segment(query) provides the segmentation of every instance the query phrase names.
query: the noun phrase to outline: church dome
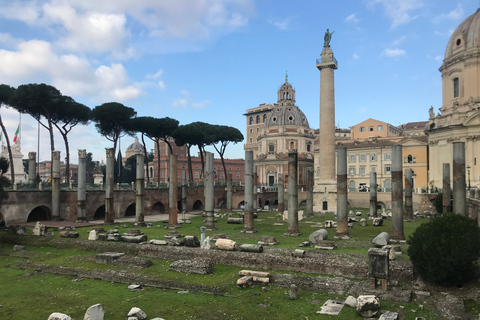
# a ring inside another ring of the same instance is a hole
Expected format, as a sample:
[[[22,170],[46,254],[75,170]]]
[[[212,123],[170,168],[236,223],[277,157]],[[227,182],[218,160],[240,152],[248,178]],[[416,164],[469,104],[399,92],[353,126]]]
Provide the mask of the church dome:
[[[456,29],[451,36],[449,40],[446,48],[445,57],[445,63],[449,59],[461,52],[464,52],[474,50],[480,50],[480,8],[475,13],[471,15],[462,22]]]
[[[308,120],[302,111],[298,107],[293,105],[294,106],[276,106],[270,113],[265,124],[265,128],[276,126],[282,126],[286,125],[301,126],[309,128]]]
[[[127,148],[126,153],[127,157],[137,154],[141,154],[143,155],[145,150],[143,146],[139,141],[137,137],[135,137],[135,141]]]

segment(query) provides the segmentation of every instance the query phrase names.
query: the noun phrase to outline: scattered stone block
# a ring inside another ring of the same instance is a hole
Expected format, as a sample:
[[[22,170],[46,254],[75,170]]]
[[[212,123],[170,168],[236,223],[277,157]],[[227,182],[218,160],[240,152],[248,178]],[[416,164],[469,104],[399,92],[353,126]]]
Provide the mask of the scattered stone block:
[[[138,229],[129,229],[126,234],[129,235],[142,235],[143,233]]]
[[[163,318],[155,317],[157,318],[150,319],[153,320],[166,320]]]
[[[390,235],[386,232],[382,232],[372,240],[372,243],[377,246],[381,247],[387,245],[389,245],[388,244],[390,240]]]
[[[317,314],[319,314],[338,315],[342,309],[344,305],[342,300],[332,299],[330,299],[325,302],[320,311],[317,311]]]
[[[262,241],[258,241],[258,244],[265,245],[277,245],[279,243],[275,237],[270,235],[262,235],[261,240]]]
[[[131,285],[129,285],[128,288],[130,291],[138,291],[143,289],[141,285],[135,284]]]
[[[45,236],[45,233],[47,229],[47,227],[39,221],[37,221],[34,228],[33,229],[33,235],[38,236]]]
[[[357,303],[357,299],[356,298],[352,296],[348,296],[344,302],[344,304],[349,306],[353,308],[356,308]]]
[[[94,230],[98,233],[104,233],[106,232],[103,227],[92,227],[91,230]]]
[[[98,240],[103,241],[107,241],[107,239],[108,235],[106,234],[98,234]]]
[[[129,311],[129,312],[127,316],[130,317],[135,317],[139,320],[143,320],[147,318],[147,317],[146,313],[139,308],[135,307]]]
[[[383,220],[384,219],[380,218],[377,217],[373,219],[373,226],[382,226],[383,224]]]
[[[297,300],[298,298],[298,288],[295,284],[291,284],[290,287],[290,298],[293,300]]]
[[[93,230],[89,231],[88,241],[89,240],[94,240],[92,241],[98,240],[99,236],[98,238],[98,234],[96,230]]]
[[[304,258],[306,254],[306,250],[297,249],[293,251],[291,255],[294,257],[303,258]]]
[[[107,232],[107,236],[106,240],[109,241],[121,241],[122,236],[121,235],[117,233],[113,233],[109,234]]]
[[[362,218],[359,223],[361,226],[367,226],[367,220],[364,218]]]
[[[129,243],[139,243],[147,241],[147,235],[125,235],[121,236],[121,241]]]
[[[172,263],[169,268],[170,271],[174,271],[186,273],[203,274],[210,274],[214,272],[214,265],[211,259],[205,258],[195,258],[192,260],[178,260]]]
[[[107,233],[108,234],[118,234],[119,232],[118,227],[116,227],[116,228],[108,230]]]
[[[218,239],[215,244],[216,244],[217,248],[221,250],[233,251],[238,249],[238,245],[235,241],[227,239]]]
[[[311,245],[310,241],[305,241],[301,243],[300,242],[299,247],[309,247]]]
[[[242,218],[235,218],[229,217],[227,220],[227,224],[244,224],[244,219]]]
[[[168,245],[173,246],[183,246],[184,243],[182,239],[179,239],[175,237],[174,237],[170,239],[165,240],[168,242]]]
[[[124,253],[107,252],[103,253],[97,254],[95,259],[96,261],[96,263],[105,264],[113,264],[115,260],[119,259],[120,257],[124,255]]]
[[[60,231],[59,233],[60,237],[67,238],[79,238],[79,234],[78,232],[70,231]]]
[[[399,320],[399,314],[396,312],[386,311],[388,312],[383,313],[379,318],[379,320]]]
[[[325,223],[325,227],[328,228],[335,228],[336,226],[336,222],[335,222],[331,220],[326,220]]]
[[[319,242],[327,239],[328,237],[328,232],[324,229],[320,229],[315,231],[309,235],[309,241],[314,244],[320,243]]]
[[[356,310],[358,314],[365,318],[370,318],[374,316],[379,312],[380,308],[380,303],[378,298],[374,295],[360,295],[357,299],[357,303]]]
[[[213,241],[215,241],[219,239],[226,239],[228,238],[226,234],[214,234],[211,239]]]
[[[13,250],[16,251],[23,251],[25,250],[25,246],[21,245],[14,245],[14,246]]]
[[[369,276],[373,278],[384,279],[388,279],[389,267],[388,251],[383,250],[375,248],[371,248],[368,250],[369,262]]]
[[[95,304],[87,309],[85,314],[84,316],[84,320],[104,320],[104,309],[102,305],[100,304]]]
[[[166,235],[165,234],[164,239],[179,238],[181,238],[185,237],[185,236],[181,234],[177,231],[168,231]]]
[[[211,241],[209,236],[207,236],[204,240],[202,244],[201,242],[201,248],[206,250],[210,250],[211,248],[211,246],[210,241]]]
[[[298,221],[302,221],[304,217],[304,212],[303,210],[299,210],[298,213]],[[283,220],[286,221],[288,220],[288,210],[285,210],[282,217]]]
[[[23,226],[15,226],[16,228],[16,234],[19,235],[28,235],[26,231],[26,228]]]
[[[270,277],[270,273],[266,272],[257,271],[249,270],[242,270],[238,273],[241,275],[246,276],[265,277]]]
[[[61,313],[55,313],[57,312],[50,314],[48,320],[74,320],[71,317],[65,314]]]
[[[243,277],[237,280],[237,286],[244,287],[249,287],[250,285],[253,281],[253,277],[251,276],[243,276]]]
[[[320,241],[315,247],[316,249],[327,250],[333,250],[337,248],[336,244],[332,241]]]
[[[200,242],[196,236],[186,236],[183,240],[184,245],[187,247],[200,247]]]
[[[239,246],[240,251],[248,252],[261,253],[263,252],[263,247],[262,245],[248,244],[243,244]]]

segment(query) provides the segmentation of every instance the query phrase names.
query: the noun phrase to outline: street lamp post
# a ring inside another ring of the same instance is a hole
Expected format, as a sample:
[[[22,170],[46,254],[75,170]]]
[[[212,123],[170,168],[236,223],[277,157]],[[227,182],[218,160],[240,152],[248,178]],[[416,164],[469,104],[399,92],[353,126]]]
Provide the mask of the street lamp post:
[[[467,168],[468,178],[468,190],[472,189],[471,188],[470,181],[470,171],[471,167],[469,165],[465,168]]]

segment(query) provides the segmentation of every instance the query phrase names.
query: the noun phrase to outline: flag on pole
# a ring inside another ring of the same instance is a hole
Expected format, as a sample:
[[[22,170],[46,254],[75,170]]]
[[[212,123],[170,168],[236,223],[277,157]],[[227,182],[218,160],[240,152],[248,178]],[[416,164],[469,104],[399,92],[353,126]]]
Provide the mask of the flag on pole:
[[[15,135],[13,141],[15,144],[16,142],[18,137],[19,131],[19,126],[21,125],[19,125],[16,130]]]

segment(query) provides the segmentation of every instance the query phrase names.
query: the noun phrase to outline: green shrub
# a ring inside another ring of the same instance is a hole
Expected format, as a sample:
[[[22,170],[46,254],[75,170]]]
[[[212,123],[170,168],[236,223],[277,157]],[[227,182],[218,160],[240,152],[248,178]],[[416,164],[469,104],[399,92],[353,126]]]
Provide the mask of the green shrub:
[[[409,245],[408,254],[416,272],[426,280],[438,284],[451,286],[452,285],[460,285],[469,280],[475,275],[477,268],[477,261],[480,255],[480,230],[475,221],[467,217],[449,213],[432,218],[430,221],[419,226],[409,238]]]
[[[438,213],[443,213],[443,193],[438,193],[434,200],[432,201],[434,206],[435,206],[437,214]]]

